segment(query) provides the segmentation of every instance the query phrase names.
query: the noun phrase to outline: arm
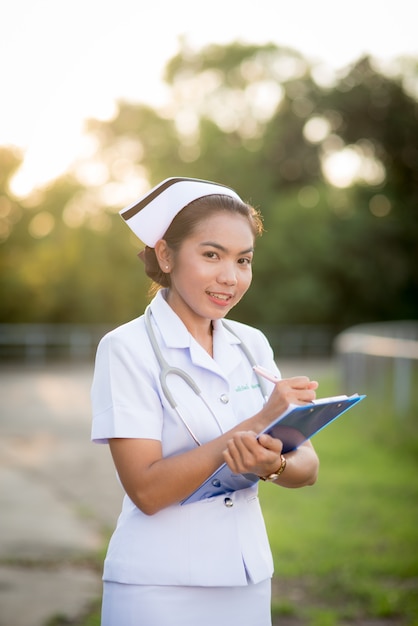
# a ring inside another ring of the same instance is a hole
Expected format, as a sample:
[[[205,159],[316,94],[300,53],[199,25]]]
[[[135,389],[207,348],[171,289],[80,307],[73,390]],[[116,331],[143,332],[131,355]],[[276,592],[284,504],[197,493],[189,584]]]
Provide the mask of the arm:
[[[144,513],[151,515],[170,505],[177,503],[189,495],[214,471],[227,459],[224,454],[232,441],[240,441],[249,436],[251,440],[255,440],[254,432],[259,432],[287,408],[290,403],[305,403],[314,400],[317,383],[303,376],[278,381],[267,403],[258,413],[212,441],[184,453],[166,458],[162,457],[161,443],[157,440],[145,439],[110,439],[109,443],[113,459],[120,478],[126,492],[132,500]],[[256,464],[260,475],[265,475],[275,470],[280,464],[281,443],[269,437],[272,441],[271,449],[256,442],[258,447],[256,458],[245,462],[241,471],[251,472]],[[297,471],[289,471],[287,475],[288,480],[293,474],[293,481],[297,480]],[[295,463],[289,459],[289,465],[299,466],[299,461]]]
[[[281,457],[283,445],[281,441],[266,434],[261,435],[257,440],[256,432],[239,432],[233,434],[224,453],[224,459],[232,471],[236,473],[250,472],[260,476],[267,476],[277,472],[281,465]],[[295,488],[311,485],[316,482],[319,468],[319,460],[309,439],[296,449],[284,455],[286,463],[285,469],[274,482],[282,487]],[[315,381],[309,381],[306,388],[306,393],[302,394],[295,389],[289,388],[294,379],[286,379],[276,383],[275,388],[266,406],[275,398],[275,394],[284,392],[287,398],[292,398],[291,403],[296,404],[305,404],[310,393],[309,402],[315,399],[315,391],[318,385]]]

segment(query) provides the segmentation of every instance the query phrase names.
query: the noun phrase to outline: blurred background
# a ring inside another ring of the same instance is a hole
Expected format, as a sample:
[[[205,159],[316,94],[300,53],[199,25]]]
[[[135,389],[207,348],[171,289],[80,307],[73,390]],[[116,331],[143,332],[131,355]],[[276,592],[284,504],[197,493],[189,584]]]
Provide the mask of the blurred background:
[[[407,440],[416,442],[418,332],[418,7],[409,0],[354,0],[343,8],[328,0],[283,2],[275,0],[213,0],[207,7],[184,0],[173,3],[156,0],[145,7],[139,1],[17,0],[0,6],[2,77],[0,128],[0,362],[5,392],[24,383],[21,366],[52,372],[60,360],[60,383],[43,382],[45,394],[57,394],[58,385],[83,372],[81,418],[85,420],[83,435],[88,439],[89,413],[87,390],[97,341],[105,331],[142,313],[148,301],[148,281],[135,254],[143,247],[118,216],[118,211],[166,177],[183,176],[208,179],[227,184],[262,211],[266,231],[256,246],[253,286],[231,316],[264,329],[286,374],[303,369],[314,377],[317,363],[327,363],[330,393],[368,392],[375,399],[377,415],[390,399],[391,411],[403,417]],[[16,406],[15,397],[4,395],[2,424],[7,436],[22,437],[26,426],[4,426]],[[416,584],[417,565],[405,567]],[[411,528],[403,539],[411,542]]]
[[[335,334],[356,323],[417,319],[418,287],[418,45],[414,27],[418,9],[410,2],[353,2],[343,18],[333,17],[331,2],[245,2],[213,2],[203,13],[188,2],[167,3],[157,1],[145,9],[137,2],[32,2],[19,0],[1,8],[3,85],[0,137],[0,322],[16,324],[118,324],[141,313],[147,300],[147,284],[135,253],[142,247],[122,222],[117,212],[165,177],[181,175],[219,181],[236,189],[242,197],[262,209],[266,231],[256,250],[254,285],[234,315],[278,334],[282,325],[291,325],[302,334],[293,341],[303,343],[308,325],[317,350],[326,352]],[[298,346],[284,345],[282,351],[296,350]]]

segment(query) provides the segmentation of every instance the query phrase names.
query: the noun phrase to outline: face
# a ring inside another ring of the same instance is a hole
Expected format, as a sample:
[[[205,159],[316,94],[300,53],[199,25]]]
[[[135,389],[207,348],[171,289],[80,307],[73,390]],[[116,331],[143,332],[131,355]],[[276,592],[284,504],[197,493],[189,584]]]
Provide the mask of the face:
[[[192,235],[183,242],[178,252],[170,258],[171,285],[168,297],[168,302],[190,330],[198,326],[209,325],[211,320],[223,318],[241,299],[251,285],[254,238],[248,219],[240,215],[223,212],[217,212],[201,222]]]

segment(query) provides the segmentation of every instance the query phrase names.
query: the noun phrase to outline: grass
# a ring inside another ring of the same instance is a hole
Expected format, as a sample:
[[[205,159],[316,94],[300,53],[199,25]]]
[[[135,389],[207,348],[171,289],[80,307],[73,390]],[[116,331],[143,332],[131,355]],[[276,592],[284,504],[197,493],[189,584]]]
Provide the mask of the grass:
[[[298,490],[281,490],[275,493],[273,485],[260,484],[260,494],[276,567],[273,589],[273,615],[294,617],[287,624],[303,624],[308,626],[370,623],[370,620],[379,620],[379,624],[418,626],[418,484],[416,473],[418,466],[418,431],[416,423],[416,411],[412,410],[401,418],[393,415],[390,408],[368,398],[312,439],[321,461],[320,477],[314,487]]]
[[[394,415],[388,404],[369,397],[312,439],[322,464],[316,486],[299,490],[278,489],[270,484],[260,484],[260,495],[275,562],[272,606],[274,623],[284,626],[418,626],[418,430],[417,423],[418,405],[400,418]],[[100,622],[98,604],[78,626],[98,626]],[[321,396],[339,393],[334,388],[335,380],[321,381]],[[69,622],[56,622],[57,626]]]

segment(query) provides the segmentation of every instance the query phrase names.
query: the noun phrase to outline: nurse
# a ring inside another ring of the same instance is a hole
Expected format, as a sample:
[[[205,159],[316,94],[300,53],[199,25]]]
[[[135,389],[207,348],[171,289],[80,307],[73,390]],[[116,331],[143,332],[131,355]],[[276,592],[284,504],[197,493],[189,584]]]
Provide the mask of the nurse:
[[[168,374],[166,382],[182,416],[170,400],[160,376],[161,369],[143,315],[108,333],[99,344],[91,393],[93,413],[92,440],[108,445],[125,494],[122,510],[108,547],[103,576],[102,626],[271,626],[271,597],[272,557],[257,494],[257,482],[243,489],[181,505],[224,461],[234,473],[251,473],[279,487],[296,488],[314,484],[318,470],[318,458],[309,440],[290,453],[283,455],[281,441],[259,433],[291,403],[304,404],[314,400],[317,383],[304,376],[281,380],[268,339],[258,330],[235,321],[221,322],[250,288],[255,240],[262,231],[261,216],[231,189],[213,182],[184,178],[168,178],[120,214],[145,246],[142,256],[147,274],[159,288],[149,306],[152,334],[166,362],[190,376],[201,392],[200,397],[180,375]],[[269,396],[265,399],[243,345],[256,363],[278,375],[278,383],[267,382]]]

